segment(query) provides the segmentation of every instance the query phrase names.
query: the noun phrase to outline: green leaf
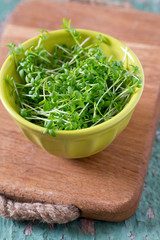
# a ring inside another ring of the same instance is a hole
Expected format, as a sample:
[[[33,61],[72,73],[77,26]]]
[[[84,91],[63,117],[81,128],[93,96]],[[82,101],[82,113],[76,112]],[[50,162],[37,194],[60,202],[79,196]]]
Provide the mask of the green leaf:
[[[13,50],[9,50],[11,51],[8,51],[8,55],[12,55],[13,54]]]
[[[25,78],[24,71],[22,68],[19,72],[20,77],[23,79]]]
[[[20,109],[20,115],[25,118],[25,116],[26,118],[28,114],[26,109]]]
[[[66,18],[63,18],[63,22],[66,27],[68,24]]]
[[[50,128],[49,133],[52,137],[56,137],[56,134],[54,130],[52,128],[51,130]]]
[[[43,134],[45,134],[49,132],[48,128],[47,130],[46,128],[43,132]]]
[[[100,42],[104,42],[104,35],[100,34],[100,35],[96,37]]]
[[[53,106],[53,103],[48,101],[46,101],[43,106],[43,110],[45,111],[49,111],[52,110]]]
[[[68,93],[71,97],[73,93],[73,89],[70,85],[68,88]]]
[[[71,23],[71,18],[68,22],[68,26],[70,27]]]
[[[9,44],[3,46],[7,46],[11,49],[15,49],[14,48],[16,45],[13,43],[9,43]]]
[[[47,130],[48,129],[52,128],[53,122],[51,119],[46,125]]]

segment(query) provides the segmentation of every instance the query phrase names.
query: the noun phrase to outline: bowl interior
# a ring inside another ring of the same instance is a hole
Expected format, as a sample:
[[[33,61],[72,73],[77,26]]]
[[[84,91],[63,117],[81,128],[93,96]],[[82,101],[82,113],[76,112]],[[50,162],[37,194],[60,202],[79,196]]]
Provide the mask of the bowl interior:
[[[9,77],[13,77],[16,82],[21,82],[19,75],[16,70],[16,67],[13,60],[13,56],[9,56],[3,65],[0,74],[0,93],[1,99],[3,103],[12,116],[19,115],[19,122],[23,118],[18,114],[19,110],[17,104],[15,103],[16,95],[11,95],[11,88],[6,80],[8,76]],[[101,48],[106,56],[109,58],[112,56],[112,58],[118,61],[122,61],[125,55],[125,51],[127,48],[127,54],[124,62],[124,66],[131,69],[130,64],[138,66],[140,70],[143,81],[144,79],[143,70],[141,65],[138,59],[134,53],[124,44],[118,40],[110,36],[103,34],[105,38],[105,43],[101,43]],[[53,52],[54,48],[55,48],[56,44],[66,44],[68,47],[76,43],[74,41],[68,32],[64,30],[58,30],[56,31],[52,31],[47,34],[47,40],[43,41],[44,48],[48,50],[49,52]],[[131,100],[123,110],[113,118],[107,121],[109,123],[120,114],[124,111],[129,111],[129,106],[131,103],[131,111],[138,101],[143,89],[143,85],[141,89],[137,89],[136,93],[132,96]],[[86,30],[78,30],[81,34],[82,37],[81,40],[82,41],[88,37],[90,37],[86,44],[88,45],[98,41],[96,38],[100,33],[92,31]],[[29,40],[22,44],[23,48],[26,49],[32,46],[36,46],[39,38],[36,37]],[[23,119],[23,121],[29,122],[28,121]],[[81,131],[79,130],[71,130],[74,131]],[[38,127],[42,130],[44,128]],[[97,126],[93,127],[94,128]]]

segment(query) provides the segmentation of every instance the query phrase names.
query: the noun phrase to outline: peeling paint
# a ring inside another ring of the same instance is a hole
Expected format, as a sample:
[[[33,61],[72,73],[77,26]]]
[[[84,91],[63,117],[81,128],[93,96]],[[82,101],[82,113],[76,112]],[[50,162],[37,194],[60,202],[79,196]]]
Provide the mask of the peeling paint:
[[[24,230],[24,234],[27,236],[32,234],[33,228],[33,223],[32,222],[28,224]]]
[[[50,229],[54,229],[56,226],[56,224],[48,224],[48,228]]]
[[[94,220],[88,219],[82,219],[79,221],[83,224],[82,225],[80,229],[86,234],[92,234],[94,236],[95,235]]]
[[[135,235],[131,232],[130,231],[130,236],[129,236],[131,240],[134,240],[135,239]]]
[[[150,218],[154,218],[154,213],[152,208],[150,206],[147,211],[147,217]]]
[[[145,181],[143,189],[146,189],[147,187],[146,183]]]
[[[157,131],[156,134],[157,141],[160,142],[160,131]]]

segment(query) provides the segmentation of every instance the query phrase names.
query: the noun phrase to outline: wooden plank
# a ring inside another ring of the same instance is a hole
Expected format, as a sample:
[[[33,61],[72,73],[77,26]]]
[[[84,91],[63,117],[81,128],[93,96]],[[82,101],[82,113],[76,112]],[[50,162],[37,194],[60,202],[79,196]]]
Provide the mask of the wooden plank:
[[[159,42],[160,40],[160,16],[149,13],[144,13],[132,10],[121,10],[104,7],[74,3],[31,0],[20,3],[15,10],[9,22],[4,31],[1,44],[5,44],[9,42],[19,43],[37,34],[36,30],[42,28],[49,30],[59,29],[63,18],[72,19],[73,27],[90,29],[103,32],[113,36],[126,43],[136,53],[143,65],[145,74],[145,87],[143,95],[134,113],[131,121],[125,131],[117,137],[115,141],[106,149],[100,153],[88,158],[76,160],[70,160],[56,157],[48,154],[35,146],[26,139],[9,116],[5,109],[1,105],[0,112],[1,117],[0,122],[0,192],[11,198],[21,201],[36,201],[52,203],[71,203],[80,208],[82,216],[92,218],[111,221],[121,221],[133,215],[138,206],[149,161],[160,109],[160,95],[159,72],[160,50]],[[5,59],[7,53],[7,49],[3,47],[1,62]]]

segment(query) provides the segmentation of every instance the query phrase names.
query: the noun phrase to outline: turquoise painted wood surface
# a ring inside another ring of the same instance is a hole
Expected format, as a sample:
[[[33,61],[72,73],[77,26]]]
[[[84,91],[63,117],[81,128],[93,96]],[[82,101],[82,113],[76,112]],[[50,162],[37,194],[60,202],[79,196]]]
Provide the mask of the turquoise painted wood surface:
[[[103,2],[117,2],[122,3],[125,5],[136,8],[142,10],[149,11],[157,13],[160,13],[160,0],[100,0]],[[10,14],[13,9],[17,4],[18,3],[22,1],[23,0],[0,0],[0,21],[4,20],[5,16],[9,14]],[[78,0],[81,2],[89,2],[89,0]],[[90,2],[96,2],[96,0],[90,0]]]
[[[153,149],[152,155],[144,188],[140,204],[138,210],[134,216],[124,222],[118,223],[111,223],[81,219],[68,224],[51,226],[37,222],[33,224],[29,222],[20,222],[8,220],[0,217],[0,240],[73,240],[135,240],[160,240],[160,124],[159,124]],[[156,12],[160,12],[160,0],[155,0],[151,1],[147,0],[129,0],[137,8]],[[7,13],[11,12],[13,8],[20,0],[0,0],[0,21],[5,17]]]

